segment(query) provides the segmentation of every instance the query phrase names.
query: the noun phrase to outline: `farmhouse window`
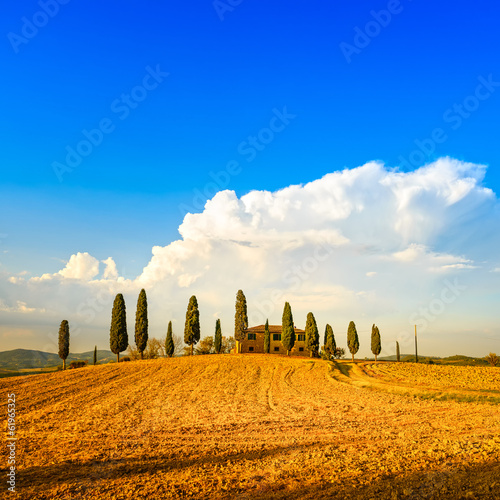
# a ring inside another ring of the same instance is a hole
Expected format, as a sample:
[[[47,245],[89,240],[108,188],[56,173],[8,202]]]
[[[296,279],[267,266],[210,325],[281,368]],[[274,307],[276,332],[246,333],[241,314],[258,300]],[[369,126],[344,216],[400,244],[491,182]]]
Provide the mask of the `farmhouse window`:
[[[302,352],[304,351],[304,348],[303,347],[299,347],[299,351]]]
[[[276,341],[281,341],[281,334],[273,334],[273,340]]]
[[[305,334],[298,334],[297,339],[299,341],[305,341]]]
[[[256,333],[248,333],[248,340],[256,340]]]
[[[249,352],[253,352],[254,351],[254,347],[252,346],[249,347]]]
[[[274,349],[275,353],[276,351],[279,352],[279,347],[274,347]]]

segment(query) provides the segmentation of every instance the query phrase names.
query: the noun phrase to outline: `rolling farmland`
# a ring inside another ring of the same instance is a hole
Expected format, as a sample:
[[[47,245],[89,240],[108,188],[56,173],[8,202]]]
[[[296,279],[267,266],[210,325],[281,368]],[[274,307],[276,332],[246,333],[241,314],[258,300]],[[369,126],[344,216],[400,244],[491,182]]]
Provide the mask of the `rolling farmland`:
[[[329,363],[316,359],[258,355],[212,355],[112,364],[41,375],[0,380],[4,416],[8,393],[16,393],[17,458],[16,492],[8,497],[21,499],[89,498],[115,499],[136,498],[254,499],[407,498],[500,498],[500,407],[497,402],[500,368],[444,367],[389,363]],[[451,391],[452,397],[441,397]]]

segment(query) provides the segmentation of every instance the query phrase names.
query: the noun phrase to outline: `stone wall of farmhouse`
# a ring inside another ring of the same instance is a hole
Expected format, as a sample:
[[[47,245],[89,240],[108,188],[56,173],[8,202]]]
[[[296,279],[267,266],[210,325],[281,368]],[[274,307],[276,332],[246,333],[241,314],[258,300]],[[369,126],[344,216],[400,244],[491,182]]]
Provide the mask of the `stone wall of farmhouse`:
[[[246,339],[236,344],[241,346],[240,353],[264,353],[264,332],[256,331],[251,331],[246,334]],[[280,340],[273,340],[273,332],[270,335],[270,354],[286,354],[286,350]],[[305,348],[305,341],[297,341],[296,339],[294,347],[290,353],[290,355],[299,356],[308,356],[310,355],[309,351]],[[255,334],[256,338],[255,340],[248,340],[248,333]],[[301,330],[300,333],[304,334]]]

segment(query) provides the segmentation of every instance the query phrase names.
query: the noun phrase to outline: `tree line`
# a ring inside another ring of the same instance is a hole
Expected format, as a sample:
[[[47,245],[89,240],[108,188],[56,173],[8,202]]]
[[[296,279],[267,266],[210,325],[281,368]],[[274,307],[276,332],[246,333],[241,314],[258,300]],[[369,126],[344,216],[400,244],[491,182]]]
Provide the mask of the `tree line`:
[[[120,362],[120,352],[129,351],[125,359],[152,359],[162,356],[171,357],[175,355],[185,355],[219,353],[229,353],[235,346],[234,337],[222,337],[220,318],[216,320],[214,336],[203,339],[199,347],[194,349],[195,345],[200,341],[200,328],[198,304],[194,295],[190,298],[186,314],[186,319],[184,333],[184,343],[180,336],[173,335],[172,322],[168,322],[167,333],[164,342],[154,338],[149,338],[148,308],[146,291],[142,289],[139,294],[135,319],[135,347],[130,345],[127,328],[125,299],[121,293],[117,294],[113,302],[110,332],[110,349],[117,357],[117,362]],[[63,320],[60,325],[58,342],[59,346],[59,356],[63,362],[63,370],[66,369],[66,360],[69,354],[69,324],[67,320]],[[97,347],[95,347],[93,363],[97,365]],[[187,349],[183,344],[187,344]]]
[[[306,319],[305,334],[305,346],[308,350],[312,358],[319,355],[327,359],[338,358],[342,357],[345,353],[344,349],[337,347],[332,327],[327,323],[324,334],[322,350],[320,352],[319,333],[316,321],[313,313],[309,312]],[[246,298],[242,290],[238,290],[236,298],[235,311],[235,339],[240,342],[245,341],[246,330],[248,327],[248,320]],[[295,344],[296,340],[293,316],[290,304],[285,302],[282,318],[281,342],[289,355]],[[348,347],[352,355],[353,362],[354,356],[359,351],[359,340],[355,324],[352,320],[348,328],[347,337]],[[374,324],[372,327],[371,348],[376,360],[381,351],[381,340],[379,328]],[[270,338],[269,323],[266,319],[264,338],[264,353],[270,353]]]
[[[125,299],[121,293],[117,294],[113,304],[110,331],[110,349],[116,356],[119,363],[121,353],[128,349],[128,359],[140,359],[166,356],[220,353],[228,353],[235,348],[235,340],[241,343],[245,338],[248,325],[248,319],[246,298],[242,290],[237,291],[235,307],[235,337],[223,337],[220,319],[216,319],[214,336],[205,338],[200,342],[200,318],[196,295],[191,296],[187,307],[183,340],[187,347],[183,347],[181,338],[173,335],[172,322],[168,323],[166,338],[164,342],[148,337],[148,307],[146,291],[142,288],[138,297],[135,319],[135,348],[129,345],[127,328]],[[344,349],[337,347],[332,325],[326,324],[321,352],[320,347],[318,327],[313,313],[309,312],[306,319],[305,334],[305,346],[311,357],[321,356],[326,359],[341,358],[345,353]],[[281,342],[289,356],[295,344],[296,338],[292,311],[289,302],[285,302],[282,318]],[[69,354],[69,324],[67,320],[62,320],[59,332],[59,356],[63,361],[63,370],[66,366],[66,359]],[[347,331],[347,344],[353,360],[359,349],[359,340],[355,324],[352,320]],[[376,360],[381,351],[381,340],[378,326],[372,325],[371,348]],[[269,323],[266,319],[264,339],[264,352],[269,354],[270,346]],[[94,350],[94,364],[97,364],[97,346]]]

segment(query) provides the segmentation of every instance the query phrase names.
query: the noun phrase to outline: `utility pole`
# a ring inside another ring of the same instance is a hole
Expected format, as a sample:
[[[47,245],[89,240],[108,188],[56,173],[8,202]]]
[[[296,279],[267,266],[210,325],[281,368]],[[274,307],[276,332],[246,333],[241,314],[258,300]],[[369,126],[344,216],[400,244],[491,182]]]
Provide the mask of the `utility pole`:
[[[415,325],[415,353],[416,363],[418,363],[418,357],[417,340],[417,325]]]

